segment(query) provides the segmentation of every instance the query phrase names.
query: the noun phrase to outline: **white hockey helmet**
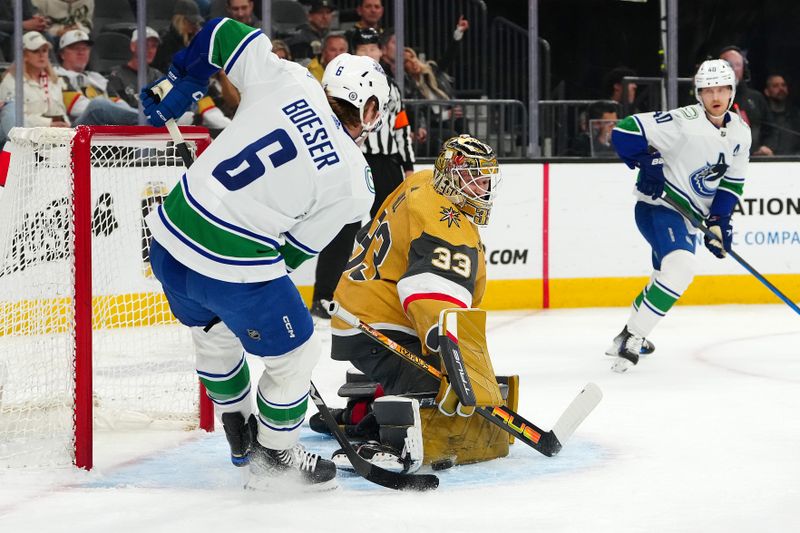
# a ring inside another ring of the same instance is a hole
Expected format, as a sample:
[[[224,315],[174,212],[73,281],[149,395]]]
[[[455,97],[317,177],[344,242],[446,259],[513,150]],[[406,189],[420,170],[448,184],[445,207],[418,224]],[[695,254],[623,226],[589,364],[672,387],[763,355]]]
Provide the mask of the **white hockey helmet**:
[[[364,56],[355,56],[344,52],[332,60],[326,67],[322,80],[322,85],[329,95],[349,103],[358,109],[363,131],[361,136],[365,137],[368,133],[377,129],[386,113],[389,97],[390,88],[385,73],[379,64],[371,58]],[[364,112],[367,102],[371,97],[375,97],[378,104],[378,117],[370,123],[364,123]]]
[[[726,111],[730,109],[734,101],[736,90],[736,80],[734,70],[727,61],[720,59],[705,60],[700,66],[694,78],[695,94],[699,104],[704,105],[700,93],[700,89],[710,87],[727,86],[731,87],[731,96]]]

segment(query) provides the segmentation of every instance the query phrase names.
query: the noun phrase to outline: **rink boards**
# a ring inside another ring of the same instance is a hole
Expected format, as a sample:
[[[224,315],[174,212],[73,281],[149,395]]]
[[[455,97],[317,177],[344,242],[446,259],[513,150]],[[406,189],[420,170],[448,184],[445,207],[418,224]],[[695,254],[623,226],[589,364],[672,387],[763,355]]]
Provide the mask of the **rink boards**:
[[[483,307],[490,309],[615,306],[629,305],[651,274],[650,249],[636,228],[633,215],[635,172],[618,162],[590,163],[506,164],[502,166],[503,181],[492,211],[490,225],[482,231],[487,257],[487,292]],[[751,164],[740,207],[733,216],[734,250],[796,302],[800,298],[800,163],[769,162]],[[734,303],[774,303],[780,300],[731,258],[720,260],[710,254],[700,242],[698,246],[697,277],[679,303],[695,305]],[[308,265],[293,275],[305,296],[310,297],[314,270]]]
[[[634,197],[632,193],[635,174],[621,163],[535,163],[503,165],[503,180],[488,227],[481,231],[486,250],[488,284],[482,307],[489,309],[614,306],[627,306],[647,281],[651,269],[649,249],[637,230],[633,218]],[[800,169],[800,163],[752,163],[739,212],[733,216],[735,250],[796,302],[800,297],[800,177],[794,174]],[[698,275],[680,302],[686,304],[756,303],[777,303],[777,298],[732,259],[719,260],[698,245]],[[108,288],[97,296],[115,302],[118,323],[105,323],[106,327],[171,322],[163,317],[166,307],[139,248],[135,246]],[[142,190],[153,184],[147,183],[121,190],[113,203],[121,225],[110,235],[95,235],[99,250],[123,250],[123,246],[108,246],[108,239],[137,244],[142,238]],[[43,300],[4,302],[5,335],[31,311],[29,306],[64,308],[63,295],[51,294]],[[291,275],[307,302],[311,298],[315,263],[313,259]],[[46,277],[56,265],[45,261],[17,275],[33,275],[33,270],[42,269]],[[59,331],[64,327],[64,311],[55,312],[52,320]],[[128,217],[120,215],[127,210],[134,212]],[[143,316],[154,312],[158,317]]]

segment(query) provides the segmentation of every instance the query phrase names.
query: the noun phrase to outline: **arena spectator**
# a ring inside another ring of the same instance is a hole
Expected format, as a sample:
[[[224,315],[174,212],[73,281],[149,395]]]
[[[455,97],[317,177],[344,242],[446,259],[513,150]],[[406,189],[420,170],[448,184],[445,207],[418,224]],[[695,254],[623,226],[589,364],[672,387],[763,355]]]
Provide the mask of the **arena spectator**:
[[[254,15],[254,5],[253,0],[227,0],[226,10],[230,18],[255,28],[261,28],[261,21]]]
[[[763,94],[749,87],[750,75],[750,68],[744,51],[736,46],[726,46],[720,52],[718,57],[728,62],[733,68],[737,83],[735,96],[732,110],[738,113],[743,120],[750,126],[752,136],[751,155],[773,155],[771,135],[772,131],[770,125],[773,121],[772,113]]]
[[[412,48],[406,47],[404,51],[404,67],[408,78],[405,87],[405,97],[413,99],[438,100],[449,100],[455,98],[455,90],[452,77],[447,73],[447,69],[453,64],[464,34],[469,28],[469,21],[462,16],[458,20],[451,42],[445,53],[439,61],[421,60]],[[417,152],[434,155],[445,140],[467,131],[467,126],[463,116],[463,109],[459,106],[430,105],[430,113],[413,113],[413,119],[417,129],[415,133],[418,144]]]
[[[44,126],[59,127],[69,127],[70,123],[64,106],[62,93],[58,78],[50,62],[49,56],[51,44],[41,33],[33,31],[23,34],[23,68],[25,97],[23,111],[24,115],[23,126],[28,127]],[[15,96],[14,64],[6,70],[0,86],[0,101],[10,102]],[[8,131],[4,131],[3,136],[7,135]]]
[[[774,155],[795,155],[800,153],[800,111],[788,101],[789,89],[785,78],[779,74],[773,74],[768,77],[764,91],[773,118],[772,131],[772,147]]]
[[[619,118],[618,113],[619,105],[611,101],[598,101],[589,105],[586,112],[586,118],[582,128],[582,132],[577,135],[570,144],[567,155],[586,157],[616,157],[616,153],[611,143],[611,133]]]
[[[361,0],[356,9],[359,19],[355,24],[355,29],[375,28],[380,34],[383,29],[381,22],[384,12],[384,8],[382,4],[382,0]]]
[[[107,92],[111,96],[120,98],[133,108],[138,109],[139,102],[138,63],[137,48],[138,30],[134,30],[130,45],[131,57],[127,63],[113,68],[108,78]],[[160,35],[153,29],[147,26],[146,33],[146,60],[147,64],[146,85],[165,75],[161,71],[150,66],[155,58],[160,44]]]
[[[33,4],[39,9],[40,14],[46,17],[49,21],[50,25],[47,31],[53,38],[59,38],[66,32],[73,29],[79,29],[89,34],[93,28],[94,8],[95,0],[33,0]]]
[[[286,40],[291,50],[291,54],[296,60],[311,59],[319,55],[324,37],[329,34],[333,15],[337,8],[331,0],[315,0],[311,2],[309,11],[307,15],[308,21],[297,28],[297,32]]]
[[[638,112],[636,105],[636,97],[638,86],[635,82],[626,83],[625,95],[623,98],[623,78],[628,77],[636,77],[636,72],[628,67],[620,66],[609,71],[603,78],[603,97],[609,100],[612,100],[620,104],[620,109],[624,115],[631,114]]]
[[[193,37],[200,29],[204,21],[199,9],[194,0],[177,0],[170,26],[160,35],[161,41],[152,64],[154,68],[164,71],[168,70],[173,54],[186,47]]]
[[[312,59],[307,68],[314,76],[317,80],[321,82],[325,67],[331,61],[340,54],[348,52],[349,48],[347,39],[343,33],[331,33],[323,39],[321,55]]]
[[[0,0],[0,60],[9,61],[13,58],[13,41],[12,37],[14,33],[14,0]],[[42,33],[46,32],[50,24],[46,17],[39,13],[38,9],[33,5],[31,0],[22,0],[22,26],[24,32],[35,31]]]
[[[279,58],[291,61],[293,60],[293,56],[291,52],[290,48],[284,40],[276,39],[272,41],[272,50]]]
[[[136,125],[138,121],[138,111],[119,98],[116,102],[108,98],[107,91],[108,80],[98,72],[87,70],[93,43],[88,34],[82,30],[77,29],[64,32],[59,43],[59,53],[60,64],[54,70],[61,80],[65,107],[73,125]]]

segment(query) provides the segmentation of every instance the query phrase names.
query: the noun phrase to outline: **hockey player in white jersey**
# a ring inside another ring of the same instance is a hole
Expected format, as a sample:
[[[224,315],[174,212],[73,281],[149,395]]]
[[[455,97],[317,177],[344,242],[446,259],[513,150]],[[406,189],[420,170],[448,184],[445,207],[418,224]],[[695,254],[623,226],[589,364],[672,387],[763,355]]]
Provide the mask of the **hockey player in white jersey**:
[[[639,168],[636,190],[635,220],[639,230],[652,248],[653,273],[647,285],[635,299],[629,321],[605,353],[616,357],[612,370],[623,372],[638,362],[640,354],[653,352],[654,347],[646,338],[688,287],[694,277],[696,231],[684,217],[659,198],[663,195],[668,196],[699,220],[704,220],[709,229],[717,235],[716,239],[704,238],[705,246],[717,257],[723,258],[730,248],[732,236],[731,215],[742,193],[748,166],[751,137],[749,128],[737,114],[729,112],[735,95],[735,75],[728,63],[722,60],[708,60],[700,66],[694,78],[695,90],[698,104],[663,112],[635,114],[622,120],[612,132],[612,142],[621,159],[631,168]]]
[[[248,467],[250,488],[274,487],[277,478],[318,486],[335,484],[335,464],[303,449],[298,443],[300,425],[305,418],[311,373],[322,351],[307,308],[287,274],[322,249],[345,224],[361,220],[369,212],[375,192],[370,171],[357,143],[378,125],[390,91],[384,73],[372,59],[343,54],[329,64],[321,85],[302,66],[277,58],[268,37],[260,31],[225,17],[209,21],[186,48],[175,55],[167,78],[173,86],[162,100],[154,99],[150,86],[142,91],[142,102],[150,123],[157,126],[176,118],[205,93],[210,76],[222,69],[241,94],[241,103],[231,125],[197,158],[159,208],[146,219],[154,238],[150,250],[153,272],[161,282],[174,316],[192,329],[198,373],[224,425],[235,465]],[[266,367],[253,394],[245,352],[260,357]]]

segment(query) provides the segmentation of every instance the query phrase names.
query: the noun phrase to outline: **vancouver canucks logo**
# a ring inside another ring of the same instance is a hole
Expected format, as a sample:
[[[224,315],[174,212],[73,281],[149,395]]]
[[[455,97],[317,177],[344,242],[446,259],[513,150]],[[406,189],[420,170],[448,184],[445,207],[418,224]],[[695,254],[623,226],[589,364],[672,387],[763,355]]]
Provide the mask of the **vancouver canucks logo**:
[[[724,154],[720,153],[717,162],[713,164],[709,163],[693,172],[689,178],[690,184],[695,193],[703,197],[711,197],[715,194],[717,187],[715,182],[722,178],[727,171],[728,167],[726,163]]]
[[[458,227],[460,227],[460,213],[455,209],[451,207],[442,207],[440,213],[443,217],[439,220],[447,222],[448,228],[454,224]]]
[[[375,189],[373,177],[371,169],[368,165],[366,168],[365,166],[365,178],[368,190],[372,193],[374,194],[375,193]]]

